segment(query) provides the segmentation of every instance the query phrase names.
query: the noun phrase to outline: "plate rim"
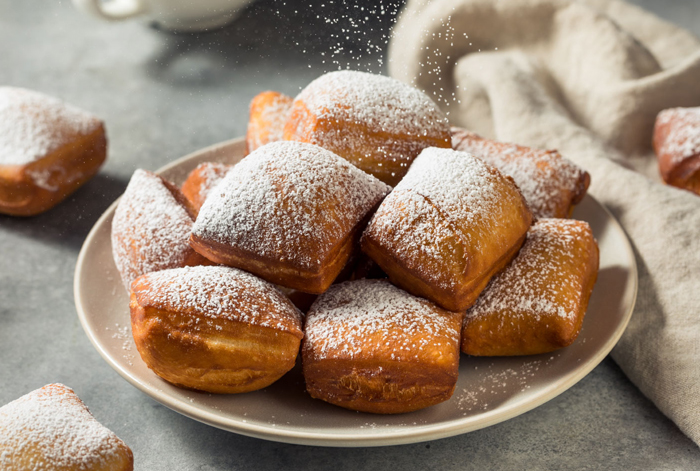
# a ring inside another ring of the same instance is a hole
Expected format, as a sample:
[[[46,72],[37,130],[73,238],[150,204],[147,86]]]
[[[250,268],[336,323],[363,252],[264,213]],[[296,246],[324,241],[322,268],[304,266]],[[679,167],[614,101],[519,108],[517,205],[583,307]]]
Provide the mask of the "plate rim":
[[[234,424],[222,422],[221,417],[209,411],[198,409],[143,382],[120,366],[97,340],[90,326],[85,308],[82,303],[80,279],[84,269],[88,250],[107,219],[111,218],[121,197],[117,198],[102,214],[94,224],[82,245],[76,262],[73,292],[77,312],[82,328],[93,346],[104,360],[121,376],[136,388],[158,402],[175,411],[192,419],[220,429],[251,437],[290,444],[332,447],[376,447],[425,442],[471,432],[497,424],[528,412],[553,399],[572,387],[591,372],[613,349],[627,328],[634,310],[638,295],[638,267],[632,244],[624,229],[611,212],[591,195],[586,195],[602,210],[620,233],[624,235],[626,254],[631,262],[632,282],[632,301],[614,335],[587,361],[576,368],[575,372],[545,392],[524,404],[494,410],[477,419],[471,417],[455,420],[447,424],[422,425],[398,431],[392,431],[390,435],[368,435],[366,430],[353,435],[335,435],[321,432],[288,430],[239,421]],[[241,145],[245,138],[239,137],[214,144],[192,152],[157,169],[155,173],[162,174],[190,161],[229,147]]]

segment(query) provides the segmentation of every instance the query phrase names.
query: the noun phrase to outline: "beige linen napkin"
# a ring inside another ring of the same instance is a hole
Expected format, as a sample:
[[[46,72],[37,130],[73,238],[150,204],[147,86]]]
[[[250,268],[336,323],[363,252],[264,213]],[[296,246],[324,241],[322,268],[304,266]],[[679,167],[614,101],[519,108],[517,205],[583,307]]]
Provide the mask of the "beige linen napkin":
[[[611,355],[630,379],[695,442],[700,445],[700,197],[660,184],[651,145],[653,124],[658,111],[675,106],[700,106],[700,41],[689,33],[623,1],[521,0],[409,0],[397,23],[390,46],[389,65],[391,76],[422,88],[448,111],[452,123],[492,138],[542,148],[554,148],[589,171],[592,176],[591,194],[608,207],[623,225],[635,249],[639,273],[639,293],[632,321]]]

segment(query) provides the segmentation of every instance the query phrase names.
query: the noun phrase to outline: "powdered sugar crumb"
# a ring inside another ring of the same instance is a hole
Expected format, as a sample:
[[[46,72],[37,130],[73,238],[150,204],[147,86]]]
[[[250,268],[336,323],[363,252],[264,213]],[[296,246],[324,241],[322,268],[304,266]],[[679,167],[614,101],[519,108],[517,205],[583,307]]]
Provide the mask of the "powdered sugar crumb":
[[[490,404],[501,402],[501,398],[526,393],[532,388],[533,381],[541,375],[540,371],[556,360],[554,356],[545,360],[539,359],[525,361],[516,367],[502,368],[492,363],[471,378],[468,386],[455,391],[453,400],[458,410],[462,411],[464,416],[489,410],[493,408]]]

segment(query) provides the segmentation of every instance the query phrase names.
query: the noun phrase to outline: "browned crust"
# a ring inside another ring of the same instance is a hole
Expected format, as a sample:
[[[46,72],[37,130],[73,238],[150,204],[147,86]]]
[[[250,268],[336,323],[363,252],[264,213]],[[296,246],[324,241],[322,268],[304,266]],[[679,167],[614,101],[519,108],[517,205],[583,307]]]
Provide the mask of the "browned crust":
[[[312,294],[320,294],[328,288],[343,269],[354,250],[356,235],[359,228],[359,224],[330,251],[326,254],[313,254],[319,256],[326,255],[320,260],[316,270],[302,268],[284,260],[265,257],[255,253],[215,241],[202,239],[195,234],[191,234],[190,243],[193,249],[211,261],[245,270],[273,283],[289,288]]]
[[[670,152],[664,150],[670,135],[674,128],[679,125],[678,118],[673,116],[665,121],[660,121],[658,116],[655,124],[653,138],[653,147],[658,159],[659,172],[663,180],[668,184],[672,186],[690,191],[696,194],[700,195],[700,153],[685,156],[681,155],[675,155]]]
[[[79,137],[34,162],[19,166],[0,166],[0,213],[16,216],[33,216],[47,211],[62,201],[95,175],[107,157],[107,140],[104,126],[101,122],[93,132]],[[43,175],[47,188],[37,185],[31,174]]]
[[[394,414],[410,412],[434,405],[448,400],[453,395],[458,375],[458,360],[448,366],[424,365],[417,363],[381,361],[320,360],[312,361],[304,355],[303,369],[307,390],[312,397],[351,410],[381,414]]]
[[[532,214],[519,191],[510,177],[501,175],[495,168],[490,167],[491,171],[500,178],[504,178],[519,198],[519,212],[517,219],[520,227],[513,226],[514,233],[509,239],[513,243],[497,257],[485,270],[477,268],[478,264],[473,264],[467,259],[460,273],[447,273],[453,283],[439,284],[428,279],[420,272],[426,268],[415,257],[400,256],[389,247],[384,246],[378,229],[380,225],[373,220],[363,235],[361,242],[361,249],[383,269],[394,284],[415,295],[424,297],[450,311],[464,311],[473,304],[492,276],[505,267],[516,254],[522,245],[533,219]],[[466,245],[462,232],[459,228],[460,221],[455,221],[428,198],[420,195],[437,213],[439,219],[449,226],[459,244]],[[377,218],[392,218],[401,219],[403,215],[389,212],[377,214]]]
[[[132,450],[120,439],[113,432],[105,436],[100,445],[96,448],[87,443],[80,443],[80,452],[74,455],[60,456],[61,463],[57,463],[49,457],[65,446],[70,435],[50,437],[45,434],[37,434],[35,429],[14,430],[13,440],[20,444],[19,448],[4,448],[0,450],[0,455],[7,454],[7,459],[3,461],[3,471],[22,471],[38,469],[74,470],[85,469],[86,463],[91,463],[90,471],[133,471],[134,458]],[[32,393],[36,398],[51,397],[60,397],[60,404],[67,406],[71,405],[76,406],[89,416],[93,416],[84,403],[72,389],[61,384],[56,383],[47,385]],[[67,430],[74,426],[78,428],[83,417],[79,413],[74,416],[75,424],[66,424]],[[0,436],[10,432],[4,429],[2,422],[2,417],[0,413]],[[47,449],[55,451],[47,456]]]
[[[301,332],[293,332],[253,325],[220,317],[203,319],[205,322],[191,322],[197,314],[165,310],[140,305],[135,294],[132,293],[130,306],[133,337],[141,357],[148,367],[165,380],[181,387],[215,393],[241,393],[261,389],[273,383],[294,366],[301,342]]]
[[[195,213],[195,217],[204,202],[202,195],[202,189],[209,184],[209,180],[205,176],[209,171],[214,172],[221,178],[232,166],[216,163],[206,162],[199,165],[190,173],[180,189],[182,193],[189,202]]]
[[[463,128],[451,127],[452,143],[452,148],[462,151],[471,152],[474,145],[483,142],[496,149],[503,151],[508,151],[508,155],[514,158],[525,158],[534,152],[544,153],[549,154],[557,159],[564,159],[557,150],[540,150],[516,144],[502,142],[485,138]],[[591,179],[590,174],[581,168],[572,190],[565,188],[557,188],[557,192],[560,196],[561,201],[557,204],[555,213],[550,217],[565,218],[570,216],[575,206],[581,202],[585,196],[590,185]],[[491,159],[485,159],[491,163]],[[515,147],[516,152],[512,152]]]
[[[592,291],[597,279],[599,263],[599,249],[589,228],[587,235],[577,243],[579,250],[574,254],[578,259],[573,268],[579,272],[582,282],[582,290],[572,294],[578,301],[578,308],[573,319],[566,319],[556,316],[542,320],[515,312],[494,312],[486,316],[472,317],[466,315],[462,329],[461,349],[463,353],[475,356],[510,356],[531,355],[550,352],[571,345],[579,335]],[[560,289],[573,290],[570,286],[562,285]]]
[[[280,104],[288,111],[292,107],[293,98],[279,92],[273,91],[266,91],[258,94],[251,101],[249,108],[249,120],[246,135],[246,155],[260,147],[276,140],[274,134],[282,135],[282,131],[286,122],[283,115],[272,115],[273,119],[267,119],[271,107]]]
[[[412,136],[399,135],[379,129],[370,128],[361,122],[335,119],[328,112],[315,116],[302,100],[295,100],[288,120],[284,130],[284,139],[316,144],[329,150],[344,158],[360,169],[374,176],[388,185],[395,186],[405,175],[413,161],[424,148],[430,147],[451,148],[451,137],[449,131],[442,132],[438,129],[430,130],[436,135]],[[323,136],[341,132],[347,138],[334,140],[333,146]]]

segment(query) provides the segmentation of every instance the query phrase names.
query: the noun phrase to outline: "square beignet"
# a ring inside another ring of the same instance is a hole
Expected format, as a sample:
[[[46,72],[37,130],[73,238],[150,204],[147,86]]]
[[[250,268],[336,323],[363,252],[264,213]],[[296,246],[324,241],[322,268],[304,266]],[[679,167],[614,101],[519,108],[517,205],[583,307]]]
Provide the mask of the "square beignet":
[[[548,352],[570,345],[578,336],[598,272],[599,254],[598,247],[588,223],[582,221],[559,219],[541,219],[533,225],[521,250],[509,266],[493,278],[476,303],[466,314],[462,331],[461,349],[464,353],[477,356],[501,356],[530,355]]]
[[[0,87],[0,213],[17,216],[32,216],[48,210],[63,200],[95,175],[107,157],[107,140],[103,122],[92,114],[54,98],[34,91],[11,87]]]
[[[352,410],[384,414],[410,412],[442,402],[451,397],[457,381],[459,360],[459,334],[463,314],[444,310],[426,300],[411,295],[384,280],[370,280],[364,279],[334,285],[313,304],[306,318],[305,336],[302,348],[302,361],[307,390],[312,397]]]
[[[221,181],[232,166],[225,164],[213,162],[206,162],[199,165],[191,172],[183,183],[180,189],[182,193],[187,199],[196,212],[198,212],[212,189]]]
[[[472,305],[491,277],[506,265],[518,251],[532,222],[532,216],[521,194],[513,181],[485,162],[467,153],[446,149],[428,148],[419,155],[404,178],[382,203],[371,220],[361,239],[362,250],[386,272],[392,282],[415,295],[424,297],[451,311],[463,311]]]
[[[572,162],[561,156],[557,150],[543,150],[486,139],[464,129],[452,127],[452,143],[455,150],[467,152],[486,161],[508,176],[512,177],[528,204],[535,218],[569,218],[574,207],[583,199],[590,183],[590,175]]]
[[[142,274],[172,268],[204,264],[211,264],[211,262],[193,250],[188,243],[195,215],[195,210],[179,189],[161,177],[149,171],[137,169],[134,173],[116,208],[111,228],[111,239],[113,258],[120,273],[123,284],[128,291],[133,280]]]
[[[417,89],[397,80],[385,76],[355,71],[346,70],[328,73],[318,78],[305,87],[294,100],[283,134],[284,139],[312,143],[329,150],[346,159],[359,168],[390,185],[396,185],[406,173],[413,160],[424,148],[431,147],[451,148],[449,123],[446,116],[429,97]]]
[[[71,388],[55,382],[33,391],[0,408],[0,468],[4,471],[39,471],[43,470],[60,471],[133,471],[133,455],[131,449],[111,431],[96,420],[82,401]]]
[[[283,139],[283,131],[291,110],[293,98],[275,91],[266,91],[255,96],[250,103],[249,112],[249,118],[246,136],[246,153],[249,153],[268,143],[278,141]]]
[[[178,386],[215,393],[241,393],[264,388],[278,379],[294,366],[302,337],[301,313],[287,298],[272,285],[248,273],[230,267],[200,266],[166,270],[140,276],[132,285],[130,306],[132,331],[135,343],[142,359],[158,376]]]
[[[658,158],[659,171],[663,180],[669,185],[688,190],[700,195],[700,107],[693,108],[675,108],[663,110],[657,117],[655,124],[653,138],[653,146]]]
[[[215,262],[243,269],[282,286],[318,295],[327,289],[346,264],[371,213],[389,191],[390,187],[331,152],[314,145],[298,142],[278,141],[259,148],[233,167],[204,203],[195,222],[190,243],[196,251]]]

